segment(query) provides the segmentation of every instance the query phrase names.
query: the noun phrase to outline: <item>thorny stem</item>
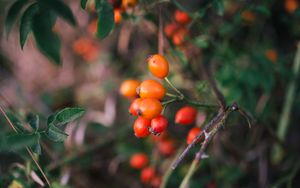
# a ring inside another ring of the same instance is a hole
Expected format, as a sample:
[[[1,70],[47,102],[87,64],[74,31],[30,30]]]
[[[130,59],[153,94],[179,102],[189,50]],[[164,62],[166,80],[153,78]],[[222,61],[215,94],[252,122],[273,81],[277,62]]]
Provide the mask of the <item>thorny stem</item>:
[[[46,175],[43,171],[39,164],[38,163],[29,147],[26,146],[26,149],[28,153],[41,173],[47,183],[50,188],[51,186],[50,181],[48,179]],[[3,115],[12,129],[18,134],[18,131],[17,130],[9,118],[4,110],[0,104],[0,110]]]

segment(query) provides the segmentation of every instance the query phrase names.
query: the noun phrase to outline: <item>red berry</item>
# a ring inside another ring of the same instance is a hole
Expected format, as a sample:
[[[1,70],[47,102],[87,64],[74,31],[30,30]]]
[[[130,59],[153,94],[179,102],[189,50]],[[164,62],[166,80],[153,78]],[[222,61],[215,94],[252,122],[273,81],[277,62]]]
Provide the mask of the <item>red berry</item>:
[[[135,121],[133,126],[134,132],[136,137],[141,138],[146,137],[150,134],[149,129],[151,122],[151,121],[142,117],[138,117]]]
[[[193,143],[192,142],[195,138],[201,131],[201,128],[197,127],[192,128],[188,133],[187,138],[187,144]],[[200,141],[201,139],[202,141],[203,137],[202,135],[197,141],[196,143],[199,143]]]
[[[145,183],[149,183],[154,177],[155,175],[155,171],[153,167],[148,167],[144,168],[141,172],[141,177],[140,175],[141,182]]]
[[[129,113],[135,116],[138,116],[138,111],[140,103],[142,100],[141,98],[138,98],[134,100],[131,104],[129,109]]]
[[[156,175],[156,176],[152,178],[151,182],[151,186],[154,188],[156,188],[160,187],[162,181],[162,177],[160,175]]]
[[[146,154],[142,153],[135,153],[135,154],[131,156],[130,163],[131,167],[137,169],[141,169],[147,165],[149,161],[148,158],[148,156]]]
[[[163,132],[166,128],[168,124],[168,122],[166,118],[162,115],[161,115],[157,116],[158,117],[152,119],[151,122],[150,132],[155,135],[157,135]]]
[[[183,107],[177,111],[175,118],[175,122],[179,124],[186,125],[188,125],[194,122],[196,118],[197,112],[197,111],[194,107],[188,106],[184,106],[186,107]]]
[[[175,150],[174,142],[172,140],[166,139],[167,140],[163,140],[158,143],[158,149],[161,154],[165,156],[172,156],[170,155],[174,154]]]

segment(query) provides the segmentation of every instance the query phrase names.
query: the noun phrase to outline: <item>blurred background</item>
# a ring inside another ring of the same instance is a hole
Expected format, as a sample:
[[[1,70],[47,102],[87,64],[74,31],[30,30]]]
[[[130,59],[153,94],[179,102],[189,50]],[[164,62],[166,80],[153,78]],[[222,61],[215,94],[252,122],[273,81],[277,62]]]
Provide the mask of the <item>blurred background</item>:
[[[70,9],[77,23],[75,27],[59,15],[50,29],[60,38],[60,66],[39,45],[56,45],[55,40],[46,40],[42,43],[38,42],[37,34],[30,33],[22,50],[20,46],[19,28],[21,16],[28,4],[21,9],[8,35],[5,31],[5,24],[9,9],[15,1],[0,0],[0,104],[7,113],[13,113],[24,125],[29,114],[38,114],[40,118],[40,129],[45,130],[47,117],[56,111],[68,107],[83,107],[87,112],[79,119],[61,128],[70,136],[63,142],[54,142],[42,136],[39,140],[41,147],[41,154],[36,158],[54,187],[90,187],[179,187],[200,146],[196,145],[180,165],[173,171],[169,171],[169,166],[186,145],[187,132],[194,126],[201,127],[216,115],[217,110],[199,108],[196,122],[188,126],[180,126],[173,121],[176,111],[186,103],[180,102],[169,104],[164,113],[169,122],[167,131],[159,137],[151,136],[141,139],[135,137],[132,127],[135,118],[127,112],[132,100],[120,95],[119,88],[124,80],[133,79],[141,81],[154,78],[147,68],[146,60],[149,55],[158,52],[158,35],[160,27],[163,35],[160,42],[165,56],[170,66],[170,72],[168,77],[177,88],[194,100],[209,104],[219,104],[203,71],[202,64],[208,64],[219,89],[224,94],[227,104],[236,102],[253,117],[250,130],[246,119],[237,113],[230,114],[223,128],[213,139],[207,150],[209,158],[202,160],[187,186],[192,188],[205,187],[299,187],[300,169],[300,106],[299,80],[300,54],[299,44],[300,30],[300,11],[297,0],[234,1],[228,0],[200,1],[166,0],[157,1],[143,0],[109,0],[108,2],[114,10],[114,27],[107,37],[99,37],[99,28],[109,27],[101,21],[97,22],[98,11],[93,0],[88,0],[85,9],[81,8],[79,0],[64,0],[65,5]],[[44,178],[24,148],[23,147],[5,149],[0,148],[0,187],[18,188],[23,187],[47,187]],[[134,169],[130,161],[135,153],[145,153],[156,173],[155,178],[145,184],[141,175],[141,170]],[[14,133],[2,114],[0,120],[0,136],[4,137]],[[169,86],[165,85],[168,91],[172,91]],[[57,8],[59,4],[52,4]],[[40,36],[44,36],[41,29]]]

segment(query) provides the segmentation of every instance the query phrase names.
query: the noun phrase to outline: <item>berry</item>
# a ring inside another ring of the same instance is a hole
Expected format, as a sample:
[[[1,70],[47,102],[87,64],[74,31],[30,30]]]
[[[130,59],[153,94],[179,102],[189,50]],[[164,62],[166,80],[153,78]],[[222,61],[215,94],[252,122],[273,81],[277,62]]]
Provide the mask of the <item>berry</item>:
[[[135,116],[138,116],[138,111],[140,103],[142,100],[141,98],[136,98],[131,104],[129,109],[129,113]]]
[[[131,156],[130,163],[131,167],[137,169],[141,169],[147,165],[149,161],[148,158],[148,156],[146,154],[142,153],[135,153],[135,154]]]
[[[252,11],[246,10],[242,12],[241,16],[244,21],[251,23],[255,21],[256,20],[256,16]]]
[[[137,87],[139,86],[140,82],[136,80],[129,79],[124,81],[123,82],[120,87],[120,91],[121,95],[122,95],[128,98],[133,98],[137,96],[136,91]]]
[[[299,5],[298,6],[298,1],[296,0],[285,0],[284,4],[285,8],[285,9],[288,13],[292,13],[295,12]]]
[[[97,31],[97,24],[98,20],[96,19],[92,21],[88,26],[88,31],[89,33],[94,35]]]
[[[189,106],[185,106],[183,107],[177,111],[176,115],[175,116],[175,122],[182,125],[188,125],[194,122],[196,118],[197,112],[197,110],[193,107]]]
[[[168,122],[166,118],[162,115],[161,115],[157,116],[158,117],[152,119],[151,122],[150,132],[155,135],[157,135],[163,132],[166,128],[168,124]]]
[[[143,81],[137,90],[138,93],[141,98],[154,98],[159,100],[163,98],[165,95],[166,91],[163,85],[157,81],[153,80],[145,80],[147,81]]]
[[[175,23],[170,23],[166,25],[164,29],[165,35],[170,38],[172,37],[175,32],[178,28],[177,24]]]
[[[162,177],[159,175],[154,175],[156,176],[152,178],[151,182],[151,186],[154,188],[159,188],[161,184],[162,180]]]
[[[137,0],[122,0],[122,5],[124,9],[125,7],[125,9],[130,7],[134,7],[137,3]]]
[[[174,16],[175,20],[180,24],[184,25],[188,24],[191,20],[191,19],[188,14],[182,11],[178,10],[176,10]]]
[[[174,34],[172,38],[172,41],[174,45],[178,46],[182,45],[185,41],[185,37],[188,33],[186,29],[182,28],[182,29],[177,30]]]
[[[174,142],[173,141],[169,139],[164,139],[166,140],[162,140],[158,143],[157,147],[158,145],[158,150],[162,155],[167,156],[172,156],[170,155],[174,154],[175,150]]]
[[[277,52],[273,49],[268,49],[267,51],[266,49],[265,55],[269,61],[272,61],[270,62],[275,63],[277,61],[278,57]]]
[[[154,178],[155,174],[155,171],[153,167],[148,167],[144,168],[141,172],[141,177],[140,175],[141,182],[146,183],[144,184],[150,183],[150,181]]]
[[[142,117],[138,117],[135,121],[133,127],[134,132],[136,137],[141,138],[146,137],[150,134],[149,129],[151,122],[151,121]]]
[[[168,75],[169,71],[169,64],[167,60],[161,55],[157,54],[153,55],[152,55],[148,58],[147,59],[148,67],[151,73],[155,76],[161,79],[162,79]]]
[[[150,120],[156,117],[161,113],[162,109],[162,105],[159,100],[152,98],[145,98],[147,99],[143,99],[140,103],[138,111],[138,115],[139,115],[145,118]]]
[[[115,24],[119,24],[122,20],[122,13],[120,9],[114,9],[114,18]]]
[[[188,133],[187,138],[187,144],[191,144],[192,142],[199,133],[201,132],[201,128],[197,127],[192,128]],[[199,143],[203,138],[203,136],[201,136],[197,141],[196,143]]]

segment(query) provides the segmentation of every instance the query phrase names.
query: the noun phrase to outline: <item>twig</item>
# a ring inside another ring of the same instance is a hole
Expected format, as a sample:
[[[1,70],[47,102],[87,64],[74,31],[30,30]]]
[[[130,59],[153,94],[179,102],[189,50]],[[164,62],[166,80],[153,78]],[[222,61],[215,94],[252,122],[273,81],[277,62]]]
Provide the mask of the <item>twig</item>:
[[[163,53],[164,43],[163,28],[162,10],[160,5],[158,5],[159,7],[159,21],[158,36],[158,50],[159,54],[163,55],[164,51]]]
[[[48,179],[46,175],[38,163],[29,147],[26,146],[26,149],[28,153],[34,162],[44,178],[47,183],[50,188],[51,186],[50,181]],[[0,104],[0,110],[3,115],[12,129],[18,134],[18,132],[14,125],[13,124],[10,120],[6,113]]]

